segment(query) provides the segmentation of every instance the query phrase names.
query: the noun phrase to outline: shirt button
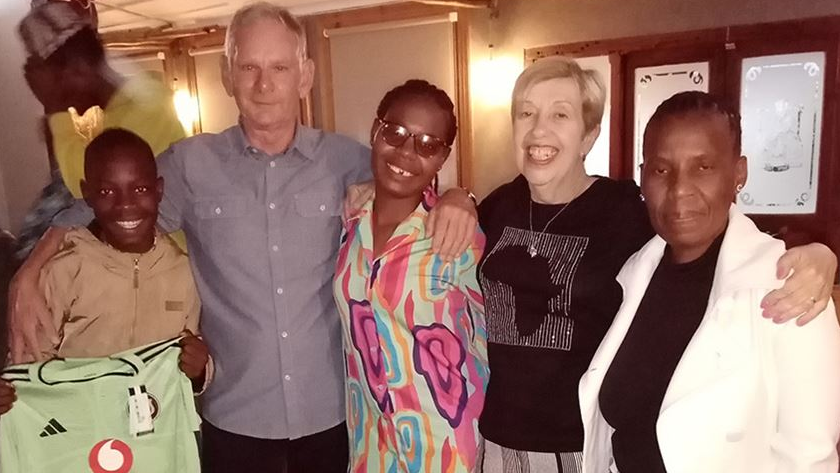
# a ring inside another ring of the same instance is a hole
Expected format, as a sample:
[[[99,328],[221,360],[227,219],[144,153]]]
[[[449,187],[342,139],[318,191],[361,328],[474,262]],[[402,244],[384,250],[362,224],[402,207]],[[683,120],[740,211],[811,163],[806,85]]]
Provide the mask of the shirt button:
[[[284,332],[281,332],[281,336],[282,338],[286,338],[288,337],[288,333],[286,331],[282,331]]]
[[[270,167],[274,168],[276,166],[276,162],[274,161],[272,161],[269,163]]]
[[[220,207],[216,207],[214,210],[215,214],[219,215],[220,214],[222,213],[222,209]]]
[[[272,247],[272,251],[276,252],[280,250],[279,249],[278,245],[273,245]]]
[[[321,212],[325,211],[326,207],[323,203],[319,208]]]
[[[273,210],[273,209],[277,208],[276,207],[275,203],[271,202],[273,203],[269,203],[269,208]]]
[[[377,386],[378,391],[383,392],[385,388],[384,385],[381,384]]]
[[[286,381],[290,381],[291,377],[291,376],[287,374],[287,375],[284,376],[284,378]]]
[[[283,292],[283,288],[276,288],[278,289],[276,291],[278,295],[282,295],[284,291]]]

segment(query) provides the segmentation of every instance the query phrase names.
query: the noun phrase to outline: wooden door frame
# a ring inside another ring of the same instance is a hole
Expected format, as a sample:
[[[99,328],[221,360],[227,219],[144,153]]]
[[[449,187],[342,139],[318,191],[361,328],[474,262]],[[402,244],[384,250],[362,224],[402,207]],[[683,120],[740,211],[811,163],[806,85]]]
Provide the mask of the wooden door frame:
[[[469,81],[469,9],[409,2],[309,16],[303,19],[305,25],[310,56],[315,62],[316,77],[312,92],[312,101],[314,122],[319,128],[330,131],[335,131],[335,120],[330,46],[329,39],[325,34],[327,30],[344,27],[353,27],[420,19],[454,13],[458,14],[457,21],[452,23],[454,44],[455,72],[455,102],[458,127],[457,143],[458,151],[458,186],[470,188],[473,184],[473,144]]]

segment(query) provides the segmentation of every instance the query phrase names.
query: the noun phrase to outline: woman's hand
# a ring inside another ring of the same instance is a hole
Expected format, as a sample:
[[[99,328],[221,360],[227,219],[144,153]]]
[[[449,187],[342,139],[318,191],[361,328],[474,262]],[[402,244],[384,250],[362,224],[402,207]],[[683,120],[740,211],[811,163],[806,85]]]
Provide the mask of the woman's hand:
[[[782,279],[787,278],[782,288],[770,292],[762,301],[763,315],[777,323],[783,323],[795,318],[800,326],[808,323],[825,309],[831,296],[832,287],[837,268],[837,258],[827,246],[817,243],[810,244],[789,249],[777,262],[777,278]]]
[[[426,221],[427,235],[433,237],[433,251],[441,257],[446,262],[452,261],[464,252],[472,242],[478,221],[476,205],[466,190],[454,188],[443,194],[429,214]]]
[[[356,184],[351,184],[347,189],[344,201],[342,217],[343,221],[346,221],[360,211],[363,206],[374,197],[375,186],[373,181],[368,181]]]

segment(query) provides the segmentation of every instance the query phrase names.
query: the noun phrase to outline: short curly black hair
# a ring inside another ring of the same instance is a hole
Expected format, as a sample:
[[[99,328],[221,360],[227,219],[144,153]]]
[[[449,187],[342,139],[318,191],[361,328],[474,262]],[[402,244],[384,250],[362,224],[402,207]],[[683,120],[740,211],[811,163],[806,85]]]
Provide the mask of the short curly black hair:
[[[660,104],[648,122],[644,132],[644,143],[648,142],[650,133],[667,118],[694,113],[720,114],[727,119],[736,152],[739,156],[741,152],[741,116],[723,100],[709,93],[698,91],[685,91],[674,95]]]
[[[376,113],[379,119],[383,119],[392,105],[396,102],[408,97],[427,97],[431,99],[447,113],[449,121],[447,131],[447,136],[444,138],[448,147],[452,145],[457,133],[457,129],[456,118],[454,112],[454,104],[445,91],[442,90],[427,81],[418,79],[410,79],[403,84],[392,89],[383,96]]]
[[[136,134],[128,130],[121,128],[108,128],[91,141],[87,146],[84,153],[84,165],[85,175],[88,176],[96,166],[100,166],[102,162],[108,161],[116,149],[133,149],[139,151],[133,156],[138,156],[145,160],[156,171],[155,156],[149,144],[142,138]]]

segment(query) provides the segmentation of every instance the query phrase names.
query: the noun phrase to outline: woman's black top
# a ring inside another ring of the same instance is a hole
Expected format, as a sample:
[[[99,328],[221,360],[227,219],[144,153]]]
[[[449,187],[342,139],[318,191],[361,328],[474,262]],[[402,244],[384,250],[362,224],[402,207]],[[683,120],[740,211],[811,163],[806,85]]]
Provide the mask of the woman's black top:
[[[600,178],[567,206],[533,204],[533,225],[529,224],[530,191],[524,177],[520,176],[513,181],[500,187],[484,200],[479,208],[480,224],[488,239],[478,276],[484,294],[487,325],[490,378],[485,404],[479,423],[481,433],[490,441],[517,450],[548,452],[576,452],[583,448],[583,430],[578,399],[578,383],[620,305],[623,293],[615,278],[627,258],[652,237],[653,233],[637,186],[632,182]],[[543,229],[555,214],[556,219]]]
[[[706,310],[723,235],[721,235],[700,258],[688,263],[678,264],[671,262],[670,248],[666,247],[665,254],[653,275],[622,343],[605,376],[599,395],[599,405],[604,418],[615,431],[612,437],[613,456],[621,473],[666,473],[657,440],[656,425],[661,405],[673,374],[689,342],[698,328]]]

